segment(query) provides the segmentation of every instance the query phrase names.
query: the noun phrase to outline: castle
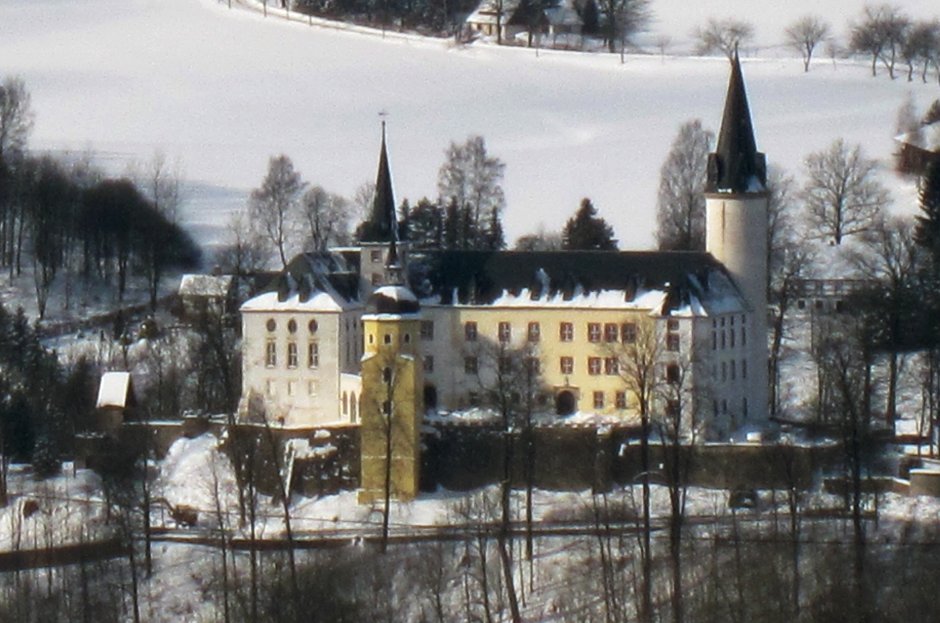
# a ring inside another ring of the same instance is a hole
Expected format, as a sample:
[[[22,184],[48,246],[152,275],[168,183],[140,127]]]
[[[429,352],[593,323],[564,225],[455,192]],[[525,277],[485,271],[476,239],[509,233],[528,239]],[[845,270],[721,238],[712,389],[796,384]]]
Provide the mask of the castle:
[[[242,417],[298,428],[341,422],[361,426],[363,487],[370,491],[368,462],[395,455],[395,490],[404,498],[416,493],[418,432],[423,413],[467,410],[487,402],[515,360],[524,368],[539,410],[558,414],[593,413],[631,422],[638,418],[638,400],[624,353],[637,358],[641,344],[656,361],[652,369],[667,387],[684,387],[686,399],[659,392],[657,409],[685,409],[690,422],[710,438],[722,438],[743,424],[767,418],[767,202],[765,157],[757,150],[740,63],[734,58],[716,151],[708,159],[706,198],[706,252],[574,252],[454,251],[412,252],[407,241],[399,238],[384,128],[373,208],[358,247],[297,255],[268,290],[242,304],[243,366]],[[520,400],[517,382],[510,399]]]

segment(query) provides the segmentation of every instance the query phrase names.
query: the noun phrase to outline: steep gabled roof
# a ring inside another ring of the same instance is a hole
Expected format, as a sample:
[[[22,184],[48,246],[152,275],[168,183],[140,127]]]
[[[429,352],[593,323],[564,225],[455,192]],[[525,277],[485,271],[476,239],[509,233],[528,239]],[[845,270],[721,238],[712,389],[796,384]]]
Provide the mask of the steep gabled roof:
[[[363,224],[363,229],[360,238],[362,242],[388,242],[392,240],[398,240],[398,228],[395,203],[387,152],[384,120],[382,126],[382,141],[372,209],[369,221]]]
[[[764,154],[757,150],[745,86],[738,55],[736,50],[731,63],[732,68],[716,152],[709,155],[706,192],[713,193],[745,193],[764,192],[766,181],[766,162]]]
[[[424,269],[413,273],[413,290],[428,301],[446,305],[472,304],[477,305],[538,306],[577,305],[645,309],[664,314],[689,306],[702,306],[701,313],[708,313],[709,308],[746,309],[743,300],[724,269],[710,254],[697,252],[616,252],[594,251],[526,252],[446,251],[426,254],[421,263]]]
[[[241,307],[242,311],[281,311],[293,308],[306,310],[337,311],[359,304],[359,275],[350,269],[341,255],[329,252],[311,252],[298,255],[292,259],[285,270],[275,278],[266,291],[245,302]]]

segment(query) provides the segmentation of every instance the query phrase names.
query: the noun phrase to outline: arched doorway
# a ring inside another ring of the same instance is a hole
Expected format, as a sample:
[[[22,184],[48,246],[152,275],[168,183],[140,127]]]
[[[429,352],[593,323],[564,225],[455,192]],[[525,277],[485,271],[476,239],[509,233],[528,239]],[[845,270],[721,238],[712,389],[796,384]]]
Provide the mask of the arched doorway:
[[[556,395],[555,403],[556,409],[556,414],[564,416],[574,413],[576,409],[576,400],[574,394],[568,390],[563,390]]]
[[[425,410],[432,410],[437,408],[437,391],[435,386],[430,384],[424,385],[423,395]]]

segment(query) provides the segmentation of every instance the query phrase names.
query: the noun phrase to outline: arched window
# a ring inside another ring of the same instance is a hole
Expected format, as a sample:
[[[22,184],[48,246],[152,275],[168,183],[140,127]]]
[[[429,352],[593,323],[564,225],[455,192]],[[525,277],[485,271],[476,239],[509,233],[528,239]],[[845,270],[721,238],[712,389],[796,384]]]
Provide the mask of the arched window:
[[[348,412],[348,397],[346,392],[342,392],[342,414],[347,416]]]

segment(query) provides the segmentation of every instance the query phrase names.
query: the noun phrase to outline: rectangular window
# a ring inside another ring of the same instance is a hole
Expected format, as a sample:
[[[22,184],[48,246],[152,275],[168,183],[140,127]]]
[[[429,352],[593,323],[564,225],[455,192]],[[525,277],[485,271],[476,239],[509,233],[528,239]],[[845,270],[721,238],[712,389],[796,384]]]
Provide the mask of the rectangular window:
[[[666,367],[666,381],[671,384],[679,384],[680,380],[680,367],[676,364],[668,364]]]
[[[498,339],[500,343],[507,343],[511,341],[511,324],[508,322],[499,322],[498,327]]]
[[[307,384],[307,392],[309,396],[316,396],[317,386],[315,380],[309,380]]]
[[[747,379],[747,360],[742,360],[741,363],[741,375],[742,379]]]
[[[294,396],[296,393],[297,383],[296,379],[288,381],[287,392],[288,396]]]
[[[619,374],[619,361],[617,357],[606,357],[604,360],[604,371],[606,375],[615,375]]]
[[[672,352],[679,352],[680,348],[680,335],[673,333],[667,334],[666,346],[666,350]]]
[[[307,355],[308,363],[308,367],[312,369],[314,368],[318,368],[319,364],[319,350],[317,342],[308,342],[308,351]]]
[[[464,362],[465,373],[470,374],[476,374],[478,370],[478,362],[476,357],[470,356],[469,357],[465,357]]]
[[[712,351],[717,350],[717,333],[714,329],[711,334],[712,340]]]
[[[679,400],[671,399],[666,401],[666,415],[671,418],[674,419],[679,417],[680,413]]]
[[[371,276],[371,284],[374,286],[379,286],[381,282],[381,275],[377,273],[373,273]]]
[[[632,344],[636,342],[637,334],[637,328],[636,323],[630,322],[621,324],[621,341],[625,344]]]
[[[565,342],[571,342],[573,339],[573,324],[568,322],[561,322],[559,326],[559,337],[560,341]]]
[[[741,326],[741,343],[742,347],[746,346],[747,344],[747,340],[746,327]]]
[[[724,382],[727,380],[727,363],[723,361],[721,363],[721,381]]]
[[[574,361],[572,357],[568,356],[562,356],[560,359],[560,370],[561,374],[569,375],[573,373],[573,367]]]
[[[604,341],[608,343],[613,343],[617,342],[618,338],[618,326],[614,323],[604,323]]]
[[[468,403],[470,407],[475,407],[479,405],[479,397],[477,392],[471,391],[467,394],[468,399]]]
[[[617,409],[627,409],[627,403],[626,392],[622,391],[617,391],[615,394],[615,404]]]
[[[298,350],[296,342],[288,342],[288,368],[296,368],[298,365]]]
[[[381,250],[372,250],[370,253],[370,258],[372,263],[382,263],[382,255]]]
[[[730,377],[732,381],[736,380],[736,361],[732,359],[730,362]]]
[[[434,368],[434,360],[433,356],[424,356],[423,364],[423,368],[424,372],[429,372],[427,373],[433,372]]]
[[[588,371],[590,375],[600,375],[601,371],[601,357],[588,357]]]
[[[433,340],[434,336],[434,325],[433,321],[426,320],[421,322],[420,329],[420,335],[422,340]]]
[[[268,367],[275,367],[277,364],[277,355],[276,342],[273,340],[269,340],[266,342],[265,361],[265,365]]]
[[[667,321],[667,331],[679,331],[679,322],[677,319],[669,318]]]
[[[464,328],[465,334],[465,340],[469,342],[473,342],[477,341],[477,323],[473,321],[465,322]]]
[[[721,334],[721,349],[725,349],[726,347],[726,333],[724,329],[722,329]]]
[[[732,327],[729,333],[730,333],[729,340],[730,338],[730,348],[735,348],[735,339],[736,335],[735,331]]]
[[[604,409],[604,393],[601,391],[593,391],[593,407],[596,409]]]
[[[588,338],[591,343],[599,343],[601,340],[601,327],[600,323],[588,323],[587,327],[588,329]]]
[[[538,343],[540,340],[540,324],[537,322],[529,322],[528,325],[527,336],[528,342],[533,343]]]
[[[273,397],[276,395],[276,391],[275,382],[269,379],[270,380],[266,380],[266,392],[269,397]]]

